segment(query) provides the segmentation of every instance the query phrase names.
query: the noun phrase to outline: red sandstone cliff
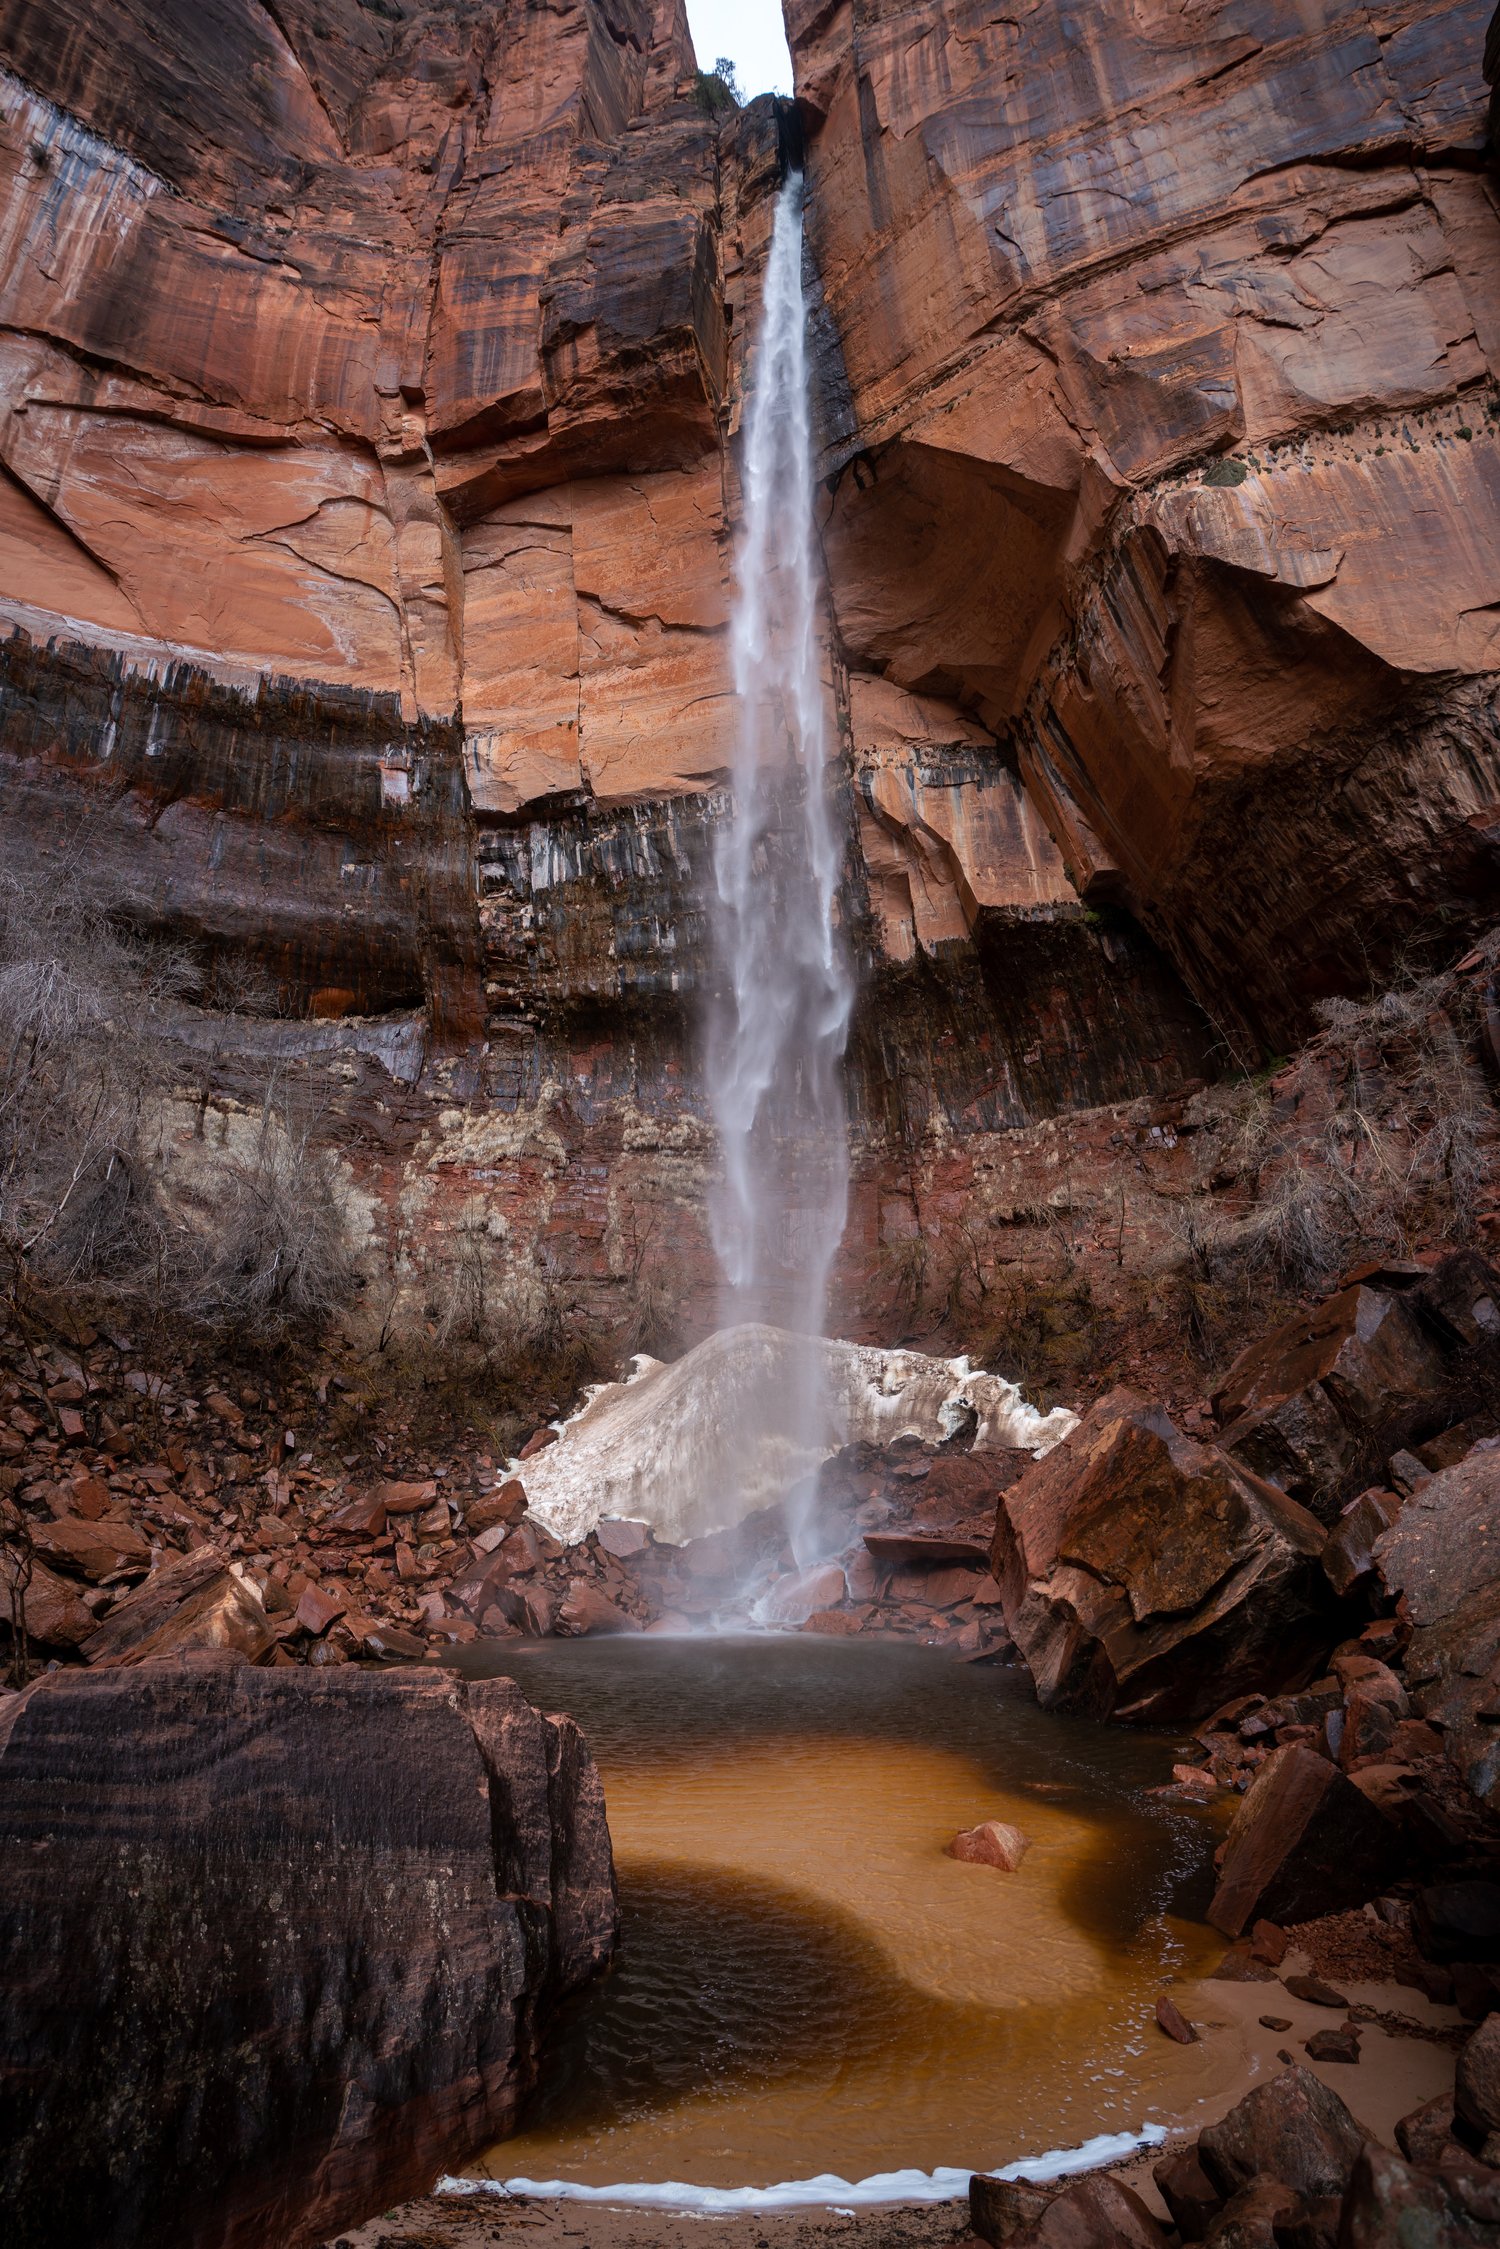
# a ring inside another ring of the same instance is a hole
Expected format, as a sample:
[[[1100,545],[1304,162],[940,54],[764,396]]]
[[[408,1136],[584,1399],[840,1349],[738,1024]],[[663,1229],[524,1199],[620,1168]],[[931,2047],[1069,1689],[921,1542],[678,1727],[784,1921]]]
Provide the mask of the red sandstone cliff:
[[[1462,913],[1494,876],[1500,600],[1500,245],[1493,181],[1483,172],[1485,4],[1123,0],[1088,9],[794,3],[788,11],[809,140],[813,244],[852,399],[851,429],[825,532],[834,604],[849,664],[903,688],[952,696],[1014,748],[1029,798],[1086,898],[1126,902],[1168,946],[1196,994],[1233,1030],[1278,1039],[1318,994],[1347,986],[1423,916]]]
[[[693,1092],[696,995],[707,969],[701,901],[730,717],[725,638],[740,382],[780,157],[805,135],[836,698],[848,760],[846,913],[866,974],[850,1072],[863,1167],[850,1257],[868,1269],[916,1150],[1183,1083],[1210,1061],[1288,1043],[1320,991],[1358,986],[1412,930],[1456,933],[1493,888],[1499,819],[1493,672],[1500,587],[1491,368],[1500,333],[1500,235],[1484,166],[1483,5],[1117,0],[1089,9],[792,5],[800,110],[712,115],[701,100],[679,0],[571,0],[545,11],[460,0],[217,0],[192,6],[0,0],[0,621],[0,769],[7,849],[67,862],[132,919],[271,966],[294,1015],[422,1017],[473,1116],[422,1143],[422,1194],[496,1193],[568,1273],[635,1271],[629,1203],[664,1199],[690,1262],[706,1143]]]

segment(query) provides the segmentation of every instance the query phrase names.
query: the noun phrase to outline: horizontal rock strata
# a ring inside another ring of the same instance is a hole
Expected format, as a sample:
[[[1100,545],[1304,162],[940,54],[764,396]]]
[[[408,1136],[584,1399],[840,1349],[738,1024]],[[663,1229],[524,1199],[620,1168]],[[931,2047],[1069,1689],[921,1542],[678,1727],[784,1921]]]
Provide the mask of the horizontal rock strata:
[[[613,1874],[602,1796],[588,1751],[570,1720],[539,1717],[509,1682],[462,1683],[418,1674],[255,1670],[224,1659],[49,1676],[8,1704],[0,1721],[0,1919],[0,2139],[8,2235],[21,2249],[77,2245],[312,2244],[418,2190],[508,2129],[534,2073],[548,2006],[604,1964],[616,1934]]]
[[[856,1135],[892,1170],[885,1137],[998,1131],[1101,1102],[1162,1094],[1296,1030],[1321,992],[1358,985],[1402,931],[1464,922],[1496,884],[1492,362],[1500,333],[1478,0],[1364,16],[1327,7],[1096,8],[1078,39],[1049,11],[790,9],[800,108],[713,111],[676,0],[574,0],[543,15],[441,0],[395,9],[225,6],[164,31],[131,6],[7,4],[0,106],[1,617],[0,760],[18,858],[88,863],[94,892],[133,923],[188,938],[206,975],[248,956],[304,1016],[419,1013],[488,1100],[523,1110],[581,1074],[617,1137],[640,1104],[684,1131],[702,1130],[691,1056],[710,957],[701,910],[733,721],[727,645],[738,421],[775,184],[798,144],[809,169],[810,299],[832,618],[826,672],[846,859],[843,919],[866,979],[850,1057]]]

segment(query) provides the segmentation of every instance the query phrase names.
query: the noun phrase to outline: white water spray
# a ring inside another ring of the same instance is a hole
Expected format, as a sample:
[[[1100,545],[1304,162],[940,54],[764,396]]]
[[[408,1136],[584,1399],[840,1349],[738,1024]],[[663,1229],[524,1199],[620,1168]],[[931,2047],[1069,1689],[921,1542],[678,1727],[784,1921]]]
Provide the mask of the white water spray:
[[[823,1331],[831,1267],[846,1223],[849,1165],[842,1064],[852,1004],[852,978],[834,919],[840,852],[828,799],[828,755],[818,616],[818,571],[813,509],[815,488],[802,271],[802,178],[793,174],[777,200],[744,433],[744,510],[731,645],[740,718],[732,772],[734,808],[716,852],[715,932],[724,992],[709,1029],[708,1086],[722,1146],[724,1177],[710,1214],[724,1281],[722,1325],[765,1320],[813,1336]],[[817,1456],[826,1420],[821,1353],[808,1352],[795,1375],[758,1398],[744,1435],[747,1458],[771,1440],[784,1443],[792,1460]]]

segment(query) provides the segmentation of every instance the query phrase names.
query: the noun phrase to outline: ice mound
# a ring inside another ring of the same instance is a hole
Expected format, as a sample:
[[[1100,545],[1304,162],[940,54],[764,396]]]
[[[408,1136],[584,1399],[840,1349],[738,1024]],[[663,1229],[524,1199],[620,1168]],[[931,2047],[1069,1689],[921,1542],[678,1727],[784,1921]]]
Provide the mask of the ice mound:
[[[1078,1417],[1061,1407],[1043,1416],[1009,1380],[972,1368],[966,1357],[944,1360],[906,1349],[881,1349],[750,1324],[717,1331],[674,1363],[639,1356],[627,1381],[595,1387],[552,1446],[514,1470],[524,1483],[531,1511],[554,1535],[571,1543],[585,1536],[603,1516],[644,1520],[664,1540],[680,1542],[732,1527],[746,1515],[783,1497],[830,1452],[855,1441],[886,1445],[907,1433],[941,1442],[976,1414],[975,1451],[1012,1447],[1044,1453],[1070,1433]],[[780,1386],[791,1387],[794,1364],[811,1351],[824,1355],[830,1441],[815,1453],[757,1429]]]

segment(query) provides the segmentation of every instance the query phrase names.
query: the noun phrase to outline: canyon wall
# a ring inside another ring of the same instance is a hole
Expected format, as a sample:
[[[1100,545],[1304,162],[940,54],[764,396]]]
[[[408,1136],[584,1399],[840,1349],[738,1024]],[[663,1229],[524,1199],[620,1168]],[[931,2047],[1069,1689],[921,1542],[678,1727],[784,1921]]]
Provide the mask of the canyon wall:
[[[1176,1100],[1197,1080],[1291,1042],[1320,994],[1365,984],[1412,931],[1451,939],[1493,890],[1500,819],[1494,699],[1500,608],[1493,355],[1500,342],[1500,241],[1484,154],[1484,6],[1122,0],[1086,9],[792,1],[798,104],[728,109],[696,74],[681,1],[186,0],[0,0],[0,759],[5,853],[194,948],[208,1007],[253,963],[273,980],[280,1020],[203,1033],[219,1053],[333,1056],[353,1166],[379,1206],[425,1228],[480,1206],[513,1253],[579,1289],[637,1293],[648,1248],[708,1303],[701,1186],[712,1161],[694,1062],[702,991],[715,973],[703,912],[733,712],[726,655],[740,399],[774,192],[790,154],[806,161],[830,601],[827,689],[839,723],[845,924],[863,976],[850,1079],[858,1147],[845,1305],[905,1243],[919,1159],[960,1186],[1012,1136],[1106,1102]]]
[[[793,0],[789,15],[809,148],[813,247],[853,409],[824,534],[845,660],[889,686],[954,697],[1003,743],[1079,894],[1126,906],[1155,934],[1239,1053],[1285,1042],[1320,995],[1356,987],[1419,927],[1461,926],[1494,879],[1500,523],[1500,235],[1485,154],[1484,6],[1468,0],[1349,6],[1346,0],[1121,0],[1090,8]]]

